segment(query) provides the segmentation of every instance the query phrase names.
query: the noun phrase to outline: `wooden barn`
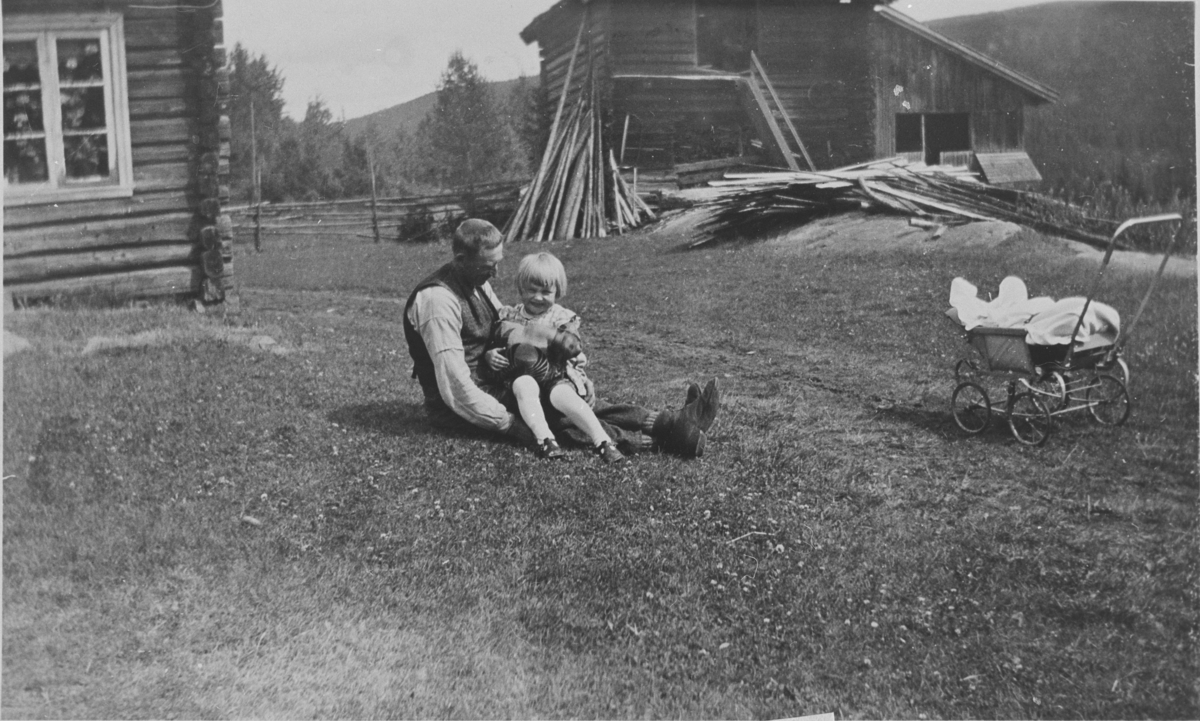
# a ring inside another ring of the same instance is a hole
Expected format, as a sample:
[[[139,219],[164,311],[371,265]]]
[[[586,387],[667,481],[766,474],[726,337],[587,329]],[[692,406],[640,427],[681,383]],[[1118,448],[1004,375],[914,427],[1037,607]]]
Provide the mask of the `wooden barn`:
[[[591,67],[608,114],[606,128],[609,143],[623,153],[622,164],[661,170],[684,163],[751,155],[772,166],[826,169],[900,154],[929,163],[978,164],[993,182],[1015,182],[1041,179],[1022,147],[1025,108],[1057,100],[1054,90],[934,31],[875,0],[562,0],[533,20],[520,34],[525,43],[539,43],[542,81],[552,108],[558,98],[582,26],[581,49],[570,87],[585,85]]]
[[[85,296],[102,303],[157,296],[176,296],[218,302],[231,290],[231,225],[221,206],[228,201],[229,122],[227,113],[228,77],[225,65],[220,0],[4,0],[4,294],[18,305],[69,296]]]

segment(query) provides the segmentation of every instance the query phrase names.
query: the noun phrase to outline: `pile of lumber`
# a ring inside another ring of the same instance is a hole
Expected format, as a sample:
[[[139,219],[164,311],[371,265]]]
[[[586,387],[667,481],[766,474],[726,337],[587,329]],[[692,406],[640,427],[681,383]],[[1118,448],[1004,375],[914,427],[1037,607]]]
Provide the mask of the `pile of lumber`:
[[[1039,231],[1104,247],[1117,223],[1084,216],[1062,203],[1036,194],[987,185],[965,167],[931,166],[894,158],[827,171],[727,174],[725,179],[708,183],[729,190],[708,203],[714,211],[699,225],[705,236],[692,244],[692,248],[725,239],[756,237],[803,224],[816,218],[853,210],[861,210],[908,215],[918,224],[951,225],[984,220],[1008,221]]]
[[[529,239],[540,242],[546,240],[605,236],[612,233],[620,234],[655,218],[654,213],[628,186],[621,174],[613,152],[604,142],[595,78],[590,61],[586,81],[576,92],[572,107],[563,115],[584,29],[581,25],[545,150],[537,172],[505,228],[506,241]]]

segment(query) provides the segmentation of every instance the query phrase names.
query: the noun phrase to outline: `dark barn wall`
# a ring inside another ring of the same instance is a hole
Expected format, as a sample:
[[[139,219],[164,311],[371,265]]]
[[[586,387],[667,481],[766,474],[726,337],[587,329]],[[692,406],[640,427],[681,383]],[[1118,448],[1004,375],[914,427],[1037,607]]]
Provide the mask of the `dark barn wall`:
[[[870,31],[874,13],[870,3],[841,4],[834,2],[799,3],[788,0],[758,0],[758,57],[792,119],[801,138],[818,168],[829,168],[875,158],[875,86],[870,55]]]
[[[622,137],[626,138],[625,162],[645,168],[668,167],[677,163],[735,155],[746,150],[753,133],[735,80],[697,68],[697,20],[694,0],[669,0],[647,3],[636,0],[611,0],[611,63],[615,76],[609,139],[619,152]],[[625,133],[625,119],[628,115],[630,125]]]
[[[229,126],[226,108],[228,85],[219,2],[203,10],[182,11],[164,0],[4,0],[5,17],[22,14],[123,13],[133,180],[132,197],[13,206],[4,208],[4,286],[15,298],[94,293],[116,298],[163,295],[195,295],[218,301],[231,284],[231,226],[221,207],[228,199]]]
[[[878,157],[887,157],[895,153],[895,115],[901,113],[971,113],[972,149],[978,152],[996,152],[1023,149],[1023,112],[1031,97],[1011,83],[882,18],[875,18],[873,32],[876,62],[876,132],[879,139]]]
[[[696,70],[696,20],[693,0],[665,0],[647,3],[636,0],[611,0],[612,16],[612,34],[611,49],[614,73],[647,73],[666,74]]]
[[[598,82],[602,105],[607,105],[608,94],[610,9],[606,2],[592,1],[584,11],[582,5],[573,2],[546,14],[539,19],[536,30],[541,62],[540,86],[546,88],[544,114],[552,118],[558,107],[577,38],[586,13],[586,20],[578,54],[574,64],[568,97],[568,104],[577,98],[577,94],[587,83],[590,62]]]
[[[722,79],[628,77],[615,79],[609,141],[619,154],[627,115],[630,119],[624,163],[645,168],[655,168],[699,160],[733,156],[749,151],[749,140],[755,135],[746,114],[737,82],[733,79]]]
[[[757,54],[817,167],[827,168],[874,157],[874,86],[869,55],[871,3],[841,4],[833,0],[762,0],[740,3],[736,8],[749,16],[757,31]],[[730,81],[691,80],[616,83],[613,128],[623,128],[624,112],[631,112],[630,148],[640,151],[641,162],[660,165],[736,154],[754,134],[745,99]],[[644,3],[633,0],[613,0],[612,65],[614,72],[632,75],[706,73],[697,67],[696,4],[691,0]],[[684,137],[682,142],[672,142],[671,133]]]

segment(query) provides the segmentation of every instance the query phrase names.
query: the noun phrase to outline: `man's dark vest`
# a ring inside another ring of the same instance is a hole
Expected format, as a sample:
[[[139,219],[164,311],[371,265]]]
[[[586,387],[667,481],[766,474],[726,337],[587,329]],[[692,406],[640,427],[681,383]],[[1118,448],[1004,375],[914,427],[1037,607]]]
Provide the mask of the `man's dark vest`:
[[[456,277],[452,263],[445,265],[420,282],[409,297],[404,310],[404,324],[405,336],[410,354],[414,362],[413,377],[417,378],[422,388],[427,405],[444,406],[437,384],[432,359],[419,332],[409,320],[409,312],[419,291],[432,286],[442,286],[451,291],[459,300],[461,308],[462,326],[461,338],[466,362],[471,371],[472,379],[479,383],[478,366],[492,333],[493,326],[498,317],[498,311],[483,291],[465,284]]]

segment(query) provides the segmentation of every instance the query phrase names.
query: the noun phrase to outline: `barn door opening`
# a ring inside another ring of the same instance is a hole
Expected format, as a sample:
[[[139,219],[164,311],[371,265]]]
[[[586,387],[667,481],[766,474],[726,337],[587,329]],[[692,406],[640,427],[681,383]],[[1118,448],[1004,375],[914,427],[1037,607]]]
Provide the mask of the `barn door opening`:
[[[967,151],[971,150],[969,114],[964,113],[933,113],[924,115],[925,161],[929,165],[942,163],[942,153],[950,151]]]
[[[941,164],[942,154],[946,152],[971,151],[970,118],[969,113],[907,113],[896,115],[895,136],[895,153],[915,159],[919,158],[928,165]]]

